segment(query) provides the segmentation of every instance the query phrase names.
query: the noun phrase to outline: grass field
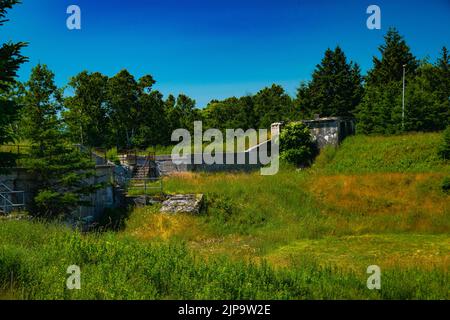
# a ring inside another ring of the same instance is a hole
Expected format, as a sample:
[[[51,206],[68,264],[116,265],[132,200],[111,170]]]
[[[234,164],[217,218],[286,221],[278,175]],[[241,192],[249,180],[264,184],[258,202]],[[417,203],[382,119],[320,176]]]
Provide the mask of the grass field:
[[[348,138],[338,150],[327,149],[320,154],[312,168],[306,170],[284,167],[276,176],[261,176],[257,173],[215,174],[189,173],[173,176],[164,180],[165,191],[171,193],[202,193],[206,195],[207,211],[199,216],[159,214],[157,205],[135,209],[126,220],[121,230],[87,235],[82,235],[59,226],[21,221],[0,222],[0,298],[65,299],[144,299],[348,299],[449,299],[450,229],[450,196],[441,189],[442,180],[450,175],[450,165],[435,156],[441,134],[414,134],[394,137],[375,137],[357,136]],[[82,272],[82,290],[65,290],[66,267],[72,264],[80,265]],[[382,271],[381,290],[369,290],[366,286],[368,265],[379,265]]]

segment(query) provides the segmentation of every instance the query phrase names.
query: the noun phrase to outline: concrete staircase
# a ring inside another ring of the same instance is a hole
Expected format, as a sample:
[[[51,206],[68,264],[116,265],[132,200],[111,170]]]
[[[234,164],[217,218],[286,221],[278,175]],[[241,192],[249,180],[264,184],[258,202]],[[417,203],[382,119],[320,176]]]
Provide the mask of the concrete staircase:
[[[134,179],[141,179],[148,178],[150,173],[150,166],[148,165],[144,165],[142,166],[135,166],[132,175]]]

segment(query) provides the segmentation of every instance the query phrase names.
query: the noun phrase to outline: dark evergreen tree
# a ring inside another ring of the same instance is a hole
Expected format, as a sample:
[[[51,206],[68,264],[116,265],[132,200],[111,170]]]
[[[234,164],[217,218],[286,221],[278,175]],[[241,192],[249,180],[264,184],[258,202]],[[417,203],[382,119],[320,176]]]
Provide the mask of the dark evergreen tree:
[[[327,49],[324,57],[313,73],[311,82],[307,83],[302,83],[297,93],[296,105],[300,113],[300,116],[304,118],[311,117],[316,114],[322,116],[352,116],[356,107],[360,102],[363,94],[362,79],[359,66],[352,62],[348,63],[345,55],[340,47],[336,47],[335,50]]]
[[[378,48],[381,55],[381,60],[377,57],[373,57],[373,69],[369,71],[366,80],[368,85],[383,85],[391,82],[402,81],[403,75],[403,68],[404,64],[409,77],[412,77],[419,65],[419,62],[411,52],[409,47],[403,38],[395,28],[390,28],[384,38],[385,43]]]
[[[24,125],[23,129],[26,137],[32,144],[30,152],[30,157],[26,159],[24,165],[33,176],[33,185],[35,186],[32,212],[36,215],[46,217],[56,217],[73,213],[78,206],[87,204],[84,198],[100,187],[89,180],[95,175],[94,164],[90,161],[90,157],[68,142],[64,133],[61,121],[58,116],[62,106],[61,92],[54,83],[54,74],[44,65],[38,65],[33,70],[30,78],[26,85],[26,90],[24,112]]]
[[[446,93],[446,80],[441,77],[441,71],[438,67],[428,63],[424,63],[416,70],[416,76],[408,82],[405,95],[405,131],[430,131],[443,130],[449,124],[450,110],[450,94],[448,90]]]
[[[448,117],[450,116],[450,106],[449,108],[450,102],[450,56],[447,48],[444,46],[442,49],[441,54],[436,63],[436,68],[438,68],[438,75],[437,92],[439,96],[440,100],[442,104],[447,106],[447,125],[450,124]]]
[[[390,28],[384,38],[386,42],[378,48],[381,54],[381,59],[373,57],[374,67],[368,73],[365,89],[365,95],[357,109],[356,114],[358,122],[357,125],[357,130],[362,133],[384,133],[391,134],[400,132],[404,130],[413,129],[414,125],[412,125],[413,119],[406,119],[413,115],[412,108],[405,112],[405,127],[402,126],[402,91],[403,69],[405,65],[407,87],[414,80],[419,63],[410,51],[409,47],[403,38],[396,29]],[[408,97],[405,103],[408,104]]]
[[[19,106],[13,98],[14,94],[14,87],[17,87],[16,80],[17,72],[21,64],[27,61],[27,58],[21,55],[21,50],[26,44],[22,42],[16,43],[9,42],[1,45],[0,50],[0,144],[13,141],[14,131],[11,126],[13,122],[17,120],[20,104]],[[0,0],[0,27],[7,21],[5,18],[7,11],[20,1],[17,0]]]

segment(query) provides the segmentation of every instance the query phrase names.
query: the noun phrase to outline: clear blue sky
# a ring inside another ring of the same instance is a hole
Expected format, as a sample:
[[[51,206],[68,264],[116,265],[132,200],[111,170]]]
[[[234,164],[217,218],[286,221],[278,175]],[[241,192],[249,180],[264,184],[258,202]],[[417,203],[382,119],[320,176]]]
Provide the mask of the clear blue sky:
[[[111,76],[125,67],[137,77],[150,73],[157,81],[156,88],[165,95],[183,93],[195,98],[199,107],[205,106],[209,100],[254,93],[263,87],[275,83],[282,85],[293,96],[301,80],[309,80],[312,71],[328,47],[341,46],[349,58],[360,64],[364,72],[372,66],[372,56],[378,54],[377,48],[383,41],[383,37],[389,26],[396,26],[403,35],[417,57],[435,59],[443,45],[450,47],[450,0],[314,0],[178,0],[23,0],[22,4],[15,7],[8,16],[12,20],[1,28],[0,40],[28,41],[30,46],[23,52],[30,57],[30,62],[22,66],[19,74],[22,81],[29,77],[31,67],[39,62],[47,64],[55,72],[58,85],[65,85],[70,77],[83,70],[98,71]],[[82,13],[82,31],[69,31],[66,26],[66,8],[72,4],[80,5]],[[382,27],[380,31],[366,29],[366,9],[371,3],[381,7]]]

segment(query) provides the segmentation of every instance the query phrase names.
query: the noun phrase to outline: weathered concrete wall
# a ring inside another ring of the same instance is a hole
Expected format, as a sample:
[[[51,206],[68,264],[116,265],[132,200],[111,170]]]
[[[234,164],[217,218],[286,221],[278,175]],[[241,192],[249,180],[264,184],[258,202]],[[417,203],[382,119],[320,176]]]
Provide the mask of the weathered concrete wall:
[[[190,171],[197,172],[248,172],[258,170],[265,165],[261,163],[258,153],[259,149],[255,148],[250,151],[235,153],[218,153],[215,158],[218,163],[207,164],[201,154],[191,154],[183,158],[183,164],[175,164],[172,160],[171,156],[156,156],[156,162],[161,170],[162,174],[177,172],[186,172]],[[270,155],[270,147],[269,149],[269,157]]]
[[[97,218],[103,213],[106,208],[113,208],[119,206],[121,202],[116,195],[112,184],[114,175],[115,166],[107,165],[96,165],[96,173],[95,177],[92,177],[88,183],[91,184],[104,183],[105,187],[96,191],[96,193],[90,195],[86,200],[90,201],[91,205],[89,206],[83,206],[79,208],[79,213],[81,217],[92,216]]]
[[[323,148],[327,145],[338,146],[341,141],[346,137],[355,133],[355,123],[353,119],[348,119],[337,117],[330,118],[322,118],[314,120],[307,120],[303,121],[309,128],[314,140],[319,148]]]
[[[11,189],[17,191],[24,191],[24,201],[26,206],[29,206],[32,200],[32,195],[34,183],[33,177],[28,173],[26,169],[20,168],[14,168],[7,171],[7,174],[0,175],[0,183],[3,183]],[[15,199],[13,199],[13,202],[16,202]]]
[[[259,148],[266,148],[269,156],[271,149],[271,141],[269,140],[244,152],[236,153],[222,153],[217,156],[222,159],[222,163],[207,164],[200,156],[201,163],[195,164],[194,159],[197,155],[187,155],[190,159],[190,164],[181,164],[177,165],[173,163],[170,155],[160,156],[156,156],[156,162],[162,175],[174,172],[200,171],[209,172],[225,172],[242,171],[246,172],[258,170],[263,166],[259,158]],[[351,119],[339,117],[332,117],[330,118],[321,118],[313,120],[307,120],[301,121],[309,127],[314,142],[317,143],[318,148],[322,148],[328,145],[336,146],[347,136],[355,133],[355,121]],[[280,136],[284,123],[278,122],[271,125],[271,131],[272,137]],[[227,157],[231,157],[234,161],[232,165],[227,162]],[[256,156],[256,163],[250,160]],[[238,163],[239,158],[244,160]],[[144,161],[143,157],[139,161]]]
[[[163,175],[168,173],[177,172],[197,171],[204,172],[237,172],[235,171],[248,172],[255,171],[261,169],[266,163],[268,159],[261,159],[259,154],[261,149],[263,155],[270,157],[271,155],[271,140],[267,140],[243,152],[227,153],[219,153],[215,159],[221,159],[217,163],[207,164],[201,155],[190,154],[185,157],[182,164],[175,164],[170,155],[156,156],[156,162],[160,171]],[[281,124],[282,123],[274,123],[271,128],[271,133],[272,137],[278,136]],[[194,161],[196,157],[201,161]]]
[[[328,145],[336,146],[346,137],[355,133],[355,121],[354,119],[338,117],[330,117],[328,118],[320,118],[312,120],[303,120],[302,122],[310,129],[313,141],[317,143],[318,148],[320,149]],[[276,131],[281,132],[283,125],[282,123],[273,123],[272,126],[272,131]]]
[[[116,195],[112,184],[114,172],[114,166],[108,165],[96,166],[96,176],[91,178],[86,182],[90,184],[104,183],[105,187],[93,194],[86,199],[91,203],[91,206],[81,207],[77,210],[81,217],[90,216],[98,217],[103,213],[105,208],[110,208],[118,206],[120,203],[120,198]],[[26,169],[20,168],[12,168],[8,174],[0,175],[0,181],[9,187],[13,190],[25,192],[25,207],[28,208],[32,202],[34,185],[33,177]]]

